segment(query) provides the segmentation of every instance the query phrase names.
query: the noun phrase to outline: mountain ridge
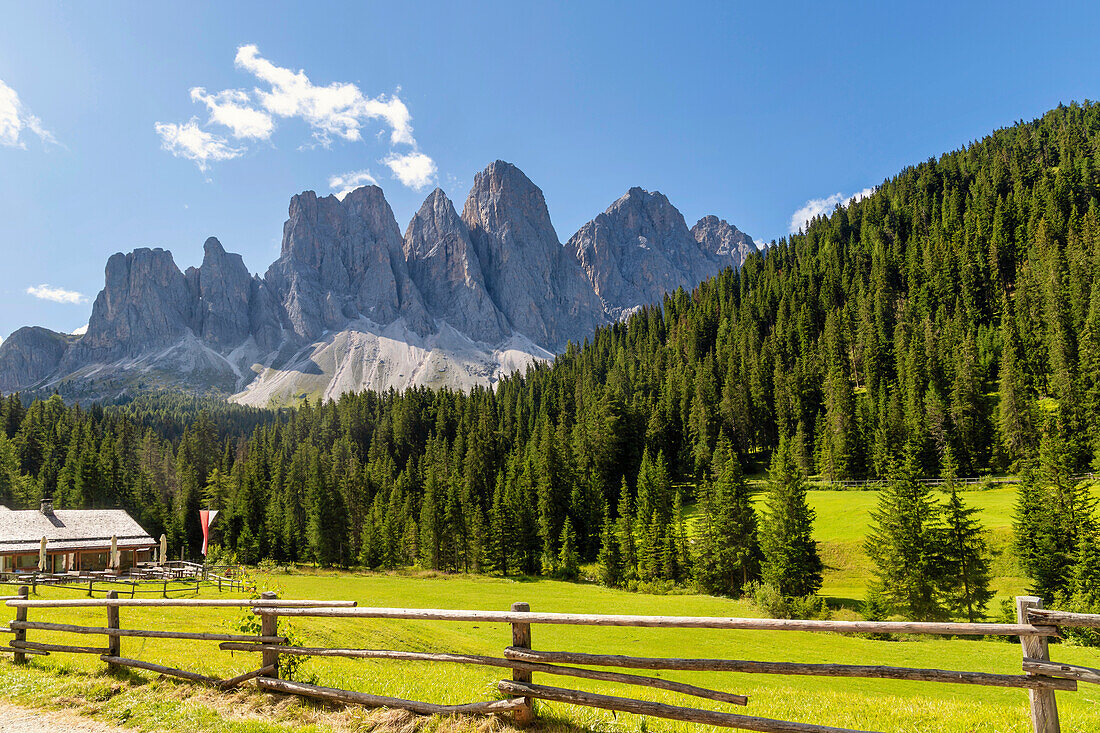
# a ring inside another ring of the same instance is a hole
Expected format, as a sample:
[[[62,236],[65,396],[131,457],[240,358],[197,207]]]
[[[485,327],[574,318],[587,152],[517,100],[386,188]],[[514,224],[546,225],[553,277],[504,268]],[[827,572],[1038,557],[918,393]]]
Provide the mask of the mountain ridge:
[[[540,189],[518,167],[498,159],[477,174],[460,214],[441,188],[431,191],[402,234],[381,187],[361,186],[342,198],[305,191],[291,197],[279,256],[262,275],[250,273],[239,254],[227,251],[215,236],[205,240],[202,265],[181,270],[168,250],[143,247],[108,258],[104,288],[95,298],[86,333],[76,336],[37,327],[19,329],[0,345],[0,392],[56,390],[69,399],[116,399],[165,388],[215,392],[251,404],[284,403],[315,394],[336,397],[347,391],[427,386],[463,389],[492,384],[505,374],[559,354],[569,341],[582,341],[602,326],[680,287],[689,289],[726,267],[738,267],[736,234],[756,250],[750,239],[716,217],[699,236],[663,194],[633,188],[562,245]]]

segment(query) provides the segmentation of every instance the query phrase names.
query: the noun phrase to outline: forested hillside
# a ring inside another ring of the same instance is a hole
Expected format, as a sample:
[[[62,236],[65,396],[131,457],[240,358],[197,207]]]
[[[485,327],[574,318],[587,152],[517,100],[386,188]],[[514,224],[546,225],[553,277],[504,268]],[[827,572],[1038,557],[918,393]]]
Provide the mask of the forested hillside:
[[[766,459],[783,442],[781,475],[803,471],[835,479],[890,476],[904,453],[910,472],[939,475],[948,448],[958,475],[1022,470],[1039,458],[1040,435],[1056,434],[1069,470],[1084,470],[1100,456],[1100,104],[1062,106],[1034,122],[1016,124],[958,151],[904,170],[870,196],[811,223],[806,233],[792,236],[686,294],[683,290],[570,348],[553,363],[503,380],[495,390],[363,393],[278,414],[224,409],[181,420],[183,406],[149,399],[140,405],[83,411],[52,400],[24,408],[13,398],[4,403],[0,458],[0,503],[31,504],[45,492],[60,506],[122,504],[152,529],[195,552],[202,537],[196,520],[199,503],[222,509],[221,541],[248,562],[264,558],[536,573],[568,571],[572,562],[598,558],[639,579],[686,580],[700,551],[721,553],[741,577],[722,586],[735,587],[759,573],[753,517],[739,516],[747,502],[739,467],[750,456]],[[681,510],[690,501],[705,506],[703,541],[690,550]]]

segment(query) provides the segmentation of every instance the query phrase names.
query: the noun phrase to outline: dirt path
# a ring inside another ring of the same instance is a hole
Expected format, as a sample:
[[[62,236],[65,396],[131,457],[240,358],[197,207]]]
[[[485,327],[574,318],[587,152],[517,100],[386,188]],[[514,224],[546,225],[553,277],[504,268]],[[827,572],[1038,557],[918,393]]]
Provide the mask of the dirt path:
[[[45,711],[15,706],[4,702],[0,702],[0,733],[59,733],[63,730],[67,733],[121,733],[124,729],[100,723],[66,711]]]

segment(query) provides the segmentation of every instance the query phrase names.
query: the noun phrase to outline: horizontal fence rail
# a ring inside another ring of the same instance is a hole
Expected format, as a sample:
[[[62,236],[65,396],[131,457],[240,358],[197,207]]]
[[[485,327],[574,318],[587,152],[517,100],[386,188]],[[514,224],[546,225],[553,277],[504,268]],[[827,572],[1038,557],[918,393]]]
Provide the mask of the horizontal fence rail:
[[[546,652],[522,649],[507,648],[504,655],[509,659],[550,664],[576,664],[637,669],[742,673],[906,680],[1032,689],[1046,688],[1070,691],[1076,690],[1076,684],[1073,680],[1024,675],[1014,675],[918,668],[907,668],[872,665],[818,664],[760,661],[707,659],[647,658],[563,652]]]
[[[253,608],[258,615],[312,617],[355,618],[483,622],[636,627],[732,629],[778,631],[818,631],[853,634],[877,633],[964,636],[1012,636],[1029,635],[1058,637],[1057,627],[1050,625],[979,623],[847,621],[708,617],[498,612],[488,611],[357,607],[353,608],[318,607],[294,608],[287,604],[268,604]]]
[[[750,704],[746,695],[615,669],[782,675],[903,680],[1025,689],[1028,693],[1034,732],[1060,733],[1054,693],[1076,691],[1079,682],[1100,684],[1100,670],[1050,661],[1047,643],[1063,627],[1100,628],[1100,616],[1042,609],[1041,599],[1026,597],[1017,598],[1017,623],[946,623],[796,620],[722,617],[617,615],[531,612],[527,604],[517,603],[506,611],[358,607],[354,601],[280,599],[268,592],[258,599],[118,598],[115,590],[105,599],[30,599],[26,586],[16,595],[1,599],[16,615],[0,632],[14,637],[0,650],[13,655],[16,663],[26,663],[28,657],[62,653],[96,655],[112,670],[136,669],[229,690],[251,681],[262,690],[346,704],[402,708],[420,714],[510,714],[518,726],[535,721],[534,699],[740,729],[784,733],[862,732],[807,723],[791,722],[536,684],[532,679],[536,674],[629,685],[741,706]],[[1023,652],[1020,674],[866,665],[755,660],[640,657],[570,651],[533,650],[531,627],[538,625],[819,632],[846,634],[908,634],[954,636],[1019,636]],[[280,679],[281,656],[364,659],[487,666],[511,671],[511,677],[496,684],[502,699],[451,705],[413,701]],[[511,643],[497,656],[442,652],[347,648],[293,645],[277,628],[280,617],[488,623],[503,623],[511,627]],[[219,650],[260,654],[258,666],[226,680],[124,655],[120,646],[124,638],[157,638],[217,642]],[[259,634],[122,628],[120,613],[125,608],[247,608],[259,620]],[[97,626],[27,620],[28,611],[100,608],[106,612],[107,625]],[[104,637],[107,645],[51,643],[26,639],[29,631]]]
[[[194,607],[198,608],[229,607],[243,608],[262,607],[275,604],[292,609],[310,608],[355,607],[356,601],[291,600],[241,599],[135,599],[107,598],[105,599],[53,599],[33,600],[29,599],[9,601],[5,605],[17,608],[76,608],[99,607]]]

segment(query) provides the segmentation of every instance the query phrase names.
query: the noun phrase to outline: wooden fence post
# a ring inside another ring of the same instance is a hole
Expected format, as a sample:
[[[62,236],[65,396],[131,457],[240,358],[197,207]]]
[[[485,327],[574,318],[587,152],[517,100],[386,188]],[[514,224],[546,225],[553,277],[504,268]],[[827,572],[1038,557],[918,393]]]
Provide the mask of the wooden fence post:
[[[278,615],[261,615],[261,625],[260,636],[265,637],[274,637],[278,635]],[[265,677],[279,678],[279,653],[271,651],[263,651],[261,667],[265,668],[270,667],[274,667],[274,671],[261,675]],[[274,600],[278,598],[276,593],[268,591],[261,594],[261,598],[265,600]]]
[[[530,624],[512,622],[512,646],[517,648],[530,649],[532,641]],[[517,726],[524,727],[533,723],[535,718],[533,700],[525,697],[523,706],[514,709],[514,720]],[[513,669],[513,681],[523,683],[529,683],[533,680],[531,672]],[[511,611],[525,613],[530,611],[529,603],[517,602],[512,604]]]
[[[21,622],[27,622],[27,609],[24,605],[16,608],[15,620]],[[21,651],[17,651],[13,654],[14,664],[26,664],[26,654]],[[15,629],[14,637],[14,641],[19,642],[26,642],[26,629]],[[27,600],[29,593],[29,588],[24,585],[19,588],[18,593],[23,600]]]
[[[1061,733],[1054,689],[1029,689],[1029,695],[1031,716],[1034,733]],[[1046,637],[1031,635],[1020,635],[1024,660],[1049,661],[1048,645]],[[1016,598],[1017,616],[1017,623],[1028,624],[1028,610],[1033,608],[1038,609],[1044,608],[1042,599],[1034,596],[1020,596]]]
[[[107,616],[107,629],[120,629],[120,610],[118,606],[113,605],[109,605],[106,610]],[[121,657],[121,637],[116,635],[109,635],[107,640],[108,656],[113,657]],[[122,668],[113,663],[108,663],[108,673],[118,673]],[[118,595],[117,591],[109,591],[106,596],[107,599],[117,599]]]

